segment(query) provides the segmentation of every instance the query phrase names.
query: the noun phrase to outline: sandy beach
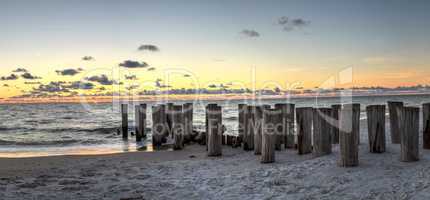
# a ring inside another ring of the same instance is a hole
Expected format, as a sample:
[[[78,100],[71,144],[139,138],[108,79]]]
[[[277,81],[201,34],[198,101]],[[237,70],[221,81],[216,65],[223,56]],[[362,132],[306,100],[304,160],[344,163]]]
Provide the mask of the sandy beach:
[[[223,147],[223,157],[206,157],[205,146],[191,145],[180,151],[137,152],[103,155],[79,156],[62,156],[23,158],[0,158],[0,198],[5,200],[30,199],[126,199],[132,200],[145,199],[335,199],[430,199],[430,151],[420,149],[421,161],[409,163],[399,161],[400,145],[393,145],[387,140],[387,152],[382,154],[372,154],[368,152],[366,124],[362,120],[361,129],[360,166],[352,168],[341,168],[336,165],[339,155],[339,145],[334,145],[332,155],[314,158],[311,154],[300,156],[293,150],[276,151],[276,164],[260,164],[259,156],[255,156],[252,152],[246,152],[239,148]]]

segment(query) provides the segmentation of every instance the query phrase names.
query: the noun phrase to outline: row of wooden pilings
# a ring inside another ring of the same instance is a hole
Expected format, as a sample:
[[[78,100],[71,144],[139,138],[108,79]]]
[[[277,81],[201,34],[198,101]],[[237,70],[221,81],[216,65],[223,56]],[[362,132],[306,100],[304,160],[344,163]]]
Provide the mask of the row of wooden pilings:
[[[173,149],[178,150],[183,148],[184,144],[197,138],[200,144],[207,145],[207,156],[222,156],[222,145],[228,145],[234,147],[241,147],[246,151],[253,151],[255,155],[261,155],[261,163],[270,163],[275,162],[275,151],[283,149],[296,149],[299,155],[312,153],[316,157],[332,154],[332,144],[339,144],[340,152],[339,166],[346,167],[358,166],[359,162],[358,156],[360,140],[360,104],[333,105],[329,108],[317,108],[307,107],[295,108],[295,104],[276,104],[272,107],[268,105],[254,105],[238,104],[239,135],[235,136],[231,135],[224,135],[225,128],[222,122],[222,107],[216,104],[207,104],[206,109],[206,131],[197,136],[196,131],[193,131],[193,104],[189,103],[178,105],[169,103],[165,105],[156,105],[152,107],[152,140],[154,146],[161,146],[170,135],[173,140]],[[388,102],[388,107],[390,118],[391,140],[393,144],[400,144],[400,160],[407,162],[419,160],[419,107],[407,107],[401,102]],[[386,148],[385,126],[386,116],[386,105],[371,105],[366,107],[369,149],[370,153],[384,153]],[[146,136],[146,105],[142,104],[135,107],[136,129],[136,140],[139,141]],[[430,149],[430,103],[423,104],[423,149]],[[128,125],[127,118],[127,105],[122,104],[123,126],[123,137],[127,138]]]

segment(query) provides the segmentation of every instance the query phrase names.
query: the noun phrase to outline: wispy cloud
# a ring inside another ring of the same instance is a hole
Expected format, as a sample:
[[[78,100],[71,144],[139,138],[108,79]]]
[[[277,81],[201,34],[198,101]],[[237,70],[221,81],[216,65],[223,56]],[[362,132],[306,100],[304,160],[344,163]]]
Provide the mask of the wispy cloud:
[[[157,69],[155,67],[151,67],[146,70],[148,71],[153,71]]]
[[[21,75],[22,78],[32,80],[37,79],[41,79],[41,77],[37,76],[35,76],[31,74],[28,72],[24,73]]]
[[[130,75],[132,76],[125,75],[125,79],[128,80],[137,80],[137,76],[135,75]]]
[[[16,75],[14,74],[12,74],[8,76],[2,76],[1,79],[3,81],[13,80],[17,80],[19,77]]]
[[[92,82],[96,82],[102,85],[113,85],[114,83],[114,81],[109,79],[106,75],[102,74],[103,75],[97,75],[85,78],[88,81]]]
[[[94,57],[90,56],[85,56],[81,58],[83,59],[81,60],[88,61],[93,61],[96,59]]]
[[[22,73],[29,72],[24,68],[18,68],[14,70],[13,71],[13,72],[18,73]]]
[[[69,68],[71,69],[57,70],[56,69],[56,73],[59,75],[66,76],[73,76],[81,72],[82,71],[84,70],[81,68],[75,69]]]
[[[144,68],[150,66],[145,62],[141,62],[129,60],[127,60],[119,64],[119,66],[127,68]]]
[[[240,34],[247,37],[260,37],[260,33],[254,30],[246,29],[245,29],[241,31]]]
[[[144,45],[140,45],[138,48],[139,51],[143,51],[156,52],[160,51],[160,50],[157,46],[149,44],[142,44]]]
[[[303,19],[304,18],[292,18],[285,16],[283,16],[279,18],[278,17],[277,24],[278,25],[282,27],[284,31],[292,31],[296,29],[302,28],[310,25],[311,23],[311,21]]]

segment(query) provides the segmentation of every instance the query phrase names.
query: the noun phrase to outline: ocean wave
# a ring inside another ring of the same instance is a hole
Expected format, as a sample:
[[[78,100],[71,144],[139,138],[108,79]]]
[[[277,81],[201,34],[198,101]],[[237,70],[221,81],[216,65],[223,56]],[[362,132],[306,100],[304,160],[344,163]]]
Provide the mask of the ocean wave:
[[[61,140],[43,141],[16,141],[0,140],[0,145],[33,145],[37,146],[48,145],[67,145],[76,144],[82,142],[79,140],[72,139],[70,140]]]
[[[62,132],[78,132],[102,134],[110,134],[115,133],[118,128],[119,127],[111,127],[91,128],[38,128],[18,127],[0,127],[0,131],[22,131],[20,132],[27,131],[31,131],[55,133]]]

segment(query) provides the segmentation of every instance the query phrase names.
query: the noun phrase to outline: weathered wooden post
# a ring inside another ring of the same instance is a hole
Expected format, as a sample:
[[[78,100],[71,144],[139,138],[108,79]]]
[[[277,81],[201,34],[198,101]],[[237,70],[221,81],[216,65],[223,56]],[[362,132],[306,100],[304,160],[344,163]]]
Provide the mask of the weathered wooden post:
[[[174,104],[172,103],[167,103],[165,112],[166,114],[166,121],[168,134],[171,136],[172,139],[174,137],[172,128],[173,126],[173,112],[174,114],[173,108]]]
[[[426,149],[430,149],[430,103],[425,103],[427,104],[423,104],[423,148]]]
[[[261,163],[271,163],[275,162],[275,147],[277,130],[276,125],[281,117],[281,112],[275,109],[265,109],[263,113],[263,117],[262,138]]]
[[[280,104],[275,104],[274,107],[280,114],[281,118],[279,120],[279,126],[280,132],[276,136],[275,150],[282,150],[282,145],[283,143],[285,147],[285,141],[287,133],[287,117],[288,119],[287,112],[287,104],[279,103]]]
[[[208,135],[207,133],[208,141],[208,151],[207,155],[210,156],[221,156],[222,154],[222,136],[223,138],[222,129],[222,111],[221,107],[215,104],[209,104],[206,108],[207,112],[206,110],[208,121]]]
[[[332,110],[332,144],[339,144],[339,129],[340,125],[339,122],[339,115],[341,107],[341,105],[337,104],[331,106]]]
[[[184,137],[184,142],[187,143],[191,141],[191,137],[193,129],[193,104],[191,103],[186,103],[183,105],[184,119],[185,130]]]
[[[168,137],[166,120],[165,105],[154,105],[156,106],[152,106],[152,140],[153,146],[158,147],[162,145],[164,138]]]
[[[304,107],[302,108],[297,108],[296,111],[297,128],[298,146],[298,154],[302,155],[303,154],[307,154],[312,152],[312,134],[313,108],[309,107]]]
[[[420,111],[418,107],[403,107],[400,112],[400,129],[401,155],[400,160],[404,162],[411,162],[419,160],[419,111]]]
[[[388,105],[390,120],[390,124],[391,140],[393,144],[400,144],[400,129],[399,124],[400,126],[399,117],[400,113],[403,106],[404,106],[403,102],[396,102],[390,101],[389,100]]]
[[[122,124],[122,138],[124,139],[128,139],[128,104],[121,104],[121,108]]]
[[[386,110],[385,105],[369,105],[371,106],[367,106],[366,110],[367,114],[368,130],[368,137],[370,152],[373,153],[381,153],[385,152],[386,147],[385,134],[385,116]]]
[[[285,148],[294,148],[295,146],[295,137],[294,133],[295,129],[295,105],[293,104],[286,104],[287,109],[286,118],[286,135],[284,140],[285,144]]]
[[[142,137],[146,137],[146,104],[135,105],[135,123],[136,141],[138,142],[142,141]]]
[[[315,108],[313,111],[313,144],[314,142],[313,149],[313,154],[316,158],[317,157],[329,154],[333,153],[332,152],[332,147],[331,134],[332,126],[330,125],[330,121],[332,113],[331,112],[331,108]]]
[[[242,138],[243,148],[245,151],[249,151],[253,149],[250,139],[248,136],[249,128],[249,117],[248,106],[244,104],[239,104],[238,107],[239,111],[238,109],[239,117],[238,115],[239,125],[239,136]]]
[[[255,126],[253,119],[253,110],[255,110],[255,106],[249,105],[246,107],[245,122],[246,126],[245,131],[245,143],[243,143],[247,146],[243,148],[246,150],[250,150],[248,151],[254,150],[254,131],[255,133],[254,124]]]
[[[358,139],[360,132],[360,104],[346,104],[341,109],[339,118],[340,122],[339,135],[340,151],[340,155],[339,166],[344,167],[349,167],[358,166],[359,163],[358,156],[359,149],[358,144]]]
[[[262,132],[263,116],[264,110],[269,108],[271,107],[267,105],[263,105],[261,106],[256,106],[254,107],[255,109],[253,113],[253,118],[255,123],[254,142],[254,153],[255,155],[259,155],[261,154],[262,142]]]
[[[173,149],[176,150],[180,150],[184,148],[184,132],[185,130],[183,114],[181,105],[176,105],[172,106],[171,114],[172,122],[172,131],[174,142]]]

